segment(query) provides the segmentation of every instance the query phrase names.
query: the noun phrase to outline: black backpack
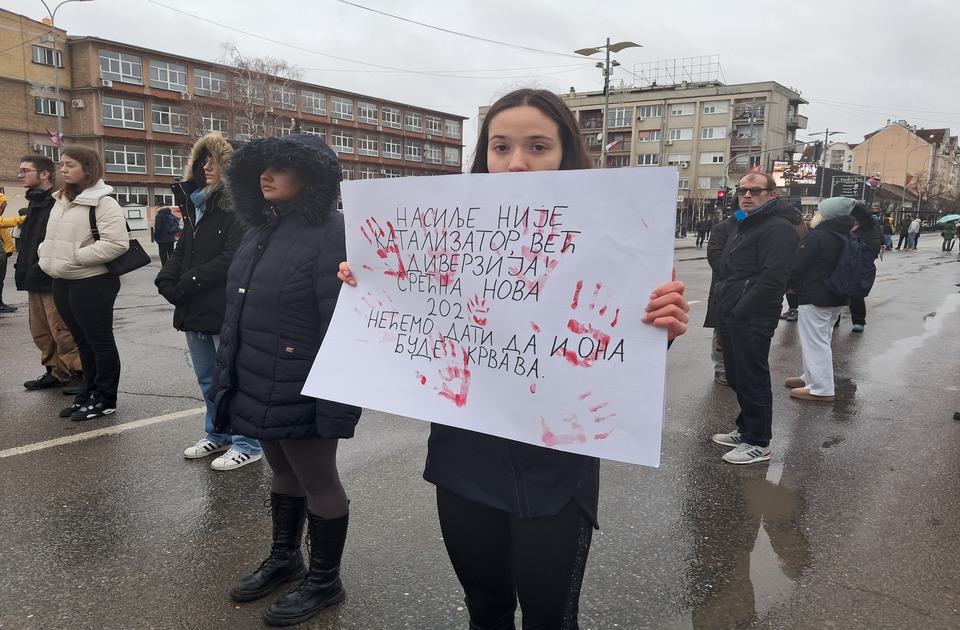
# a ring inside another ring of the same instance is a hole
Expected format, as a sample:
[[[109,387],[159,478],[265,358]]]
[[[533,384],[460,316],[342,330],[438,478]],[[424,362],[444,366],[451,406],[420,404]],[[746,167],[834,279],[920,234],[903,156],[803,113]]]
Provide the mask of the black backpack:
[[[830,232],[843,240],[843,247],[836,266],[830,276],[824,280],[824,284],[828,291],[843,298],[862,298],[868,296],[876,278],[876,271],[875,258],[873,252],[853,234],[849,232],[844,233]]]

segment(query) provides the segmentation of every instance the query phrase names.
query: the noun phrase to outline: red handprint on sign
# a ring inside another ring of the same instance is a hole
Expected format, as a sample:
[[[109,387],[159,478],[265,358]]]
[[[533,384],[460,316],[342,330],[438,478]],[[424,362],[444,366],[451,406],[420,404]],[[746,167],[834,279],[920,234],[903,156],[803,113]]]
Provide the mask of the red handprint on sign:
[[[388,221],[386,231],[380,226],[376,218],[368,218],[361,227],[362,234],[370,244],[377,247],[376,254],[385,261],[386,267],[384,274],[406,280],[407,273],[401,257],[399,242],[392,224]],[[390,257],[396,257],[396,269],[391,267]],[[369,266],[364,265],[365,269],[372,270]],[[386,235],[389,230],[389,239]]]
[[[484,326],[486,325],[489,312],[489,308],[486,303],[486,300],[481,298],[476,294],[467,302],[467,310],[471,320],[475,324],[479,326]]]
[[[600,424],[615,416],[615,412],[604,414],[610,402],[596,403],[593,398],[593,392],[586,392],[578,397],[576,401],[564,405],[559,411],[560,420],[563,426],[555,432],[550,427],[545,418],[541,415],[542,442],[545,446],[552,447],[563,445],[579,444],[586,443],[589,439],[598,440],[605,439],[610,435],[610,431],[593,433],[588,439],[589,426]],[[582,424],[587,423],[587,430]]]
[[[572,318],[568,322],[567,327],[571,332],[581,335],[589,335],[593,342],[586,347],[586,353],[583,342],[577,345],[577,350],[563,349],[563,356],[574,365],[584,367],[591,367],[598,357],[602,356],[609,345],[612,335],[589,323],[584,323]],[[583,287],[583,280],[577,282],[571,306],[572,310],[577,311],[580,307],[581,292]],[[590,312],[595,311],[597,299],[603,284],[597,282],[591,301],[586,310]],[[612,319],[609,324],[610,329],[617,327],[620,310],[616,309]],[[608,309],[607,305],[603,305],[595,312],[601,317],[605,315]]]
[[[462,407],[466,405],[470,383],[471,373],[469,369],[469,357],[466,351],[453,339],[441,336],[438,340],[434,341],[432,348],[433,359],[440,361],[442,366],[436,371],[440,379],[439,387],[433,387],[438,395],[451,401],[458,407]],[[427,386],[429,378],[417,371],[416,376],[421,385]]]

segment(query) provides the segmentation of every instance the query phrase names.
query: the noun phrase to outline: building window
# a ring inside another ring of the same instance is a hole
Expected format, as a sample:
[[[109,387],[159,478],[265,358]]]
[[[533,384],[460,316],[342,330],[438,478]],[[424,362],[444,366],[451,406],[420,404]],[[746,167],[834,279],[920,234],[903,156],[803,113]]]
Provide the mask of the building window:
[[[417,132],[422,132],[422,114],[415,112],[406,112],[404,118],[404,125],[406,130]]]
[[[386,158],[390,158],[401,159],[401,144],[398,139],[390,138],[383,138],[383,144],[382,155]]]
[[[694,103],[678,103],[673,105],[672,103],[670,112],[671,116],[675,116],[694,115]]]
[[[248,141],[256,138],[260,138],[264,137],[265,128],[263,124],[252,122],[244,117],[238,117],[233,120],[239,127],[239,132],[237,135],[237,139],[244,141]]]
[[[449,138],[454,138],[459,139],[461,136],[461,125],[459,121],[451,120],[445,120],[445,136]]]
[[[359,122],[375,125],[379,123],[378,113],[378,109],[376,104],[360,101],[358,105],[357,117]]]
[[[615,168],[630,167],[630,155],[613,155],[609,157],[609,165],[611,168]]]
[[[296,110],[296,91],[294,87],[272,84],[269,86],[270,96],[270,102],[273,107],[291,111]]]
[[[260,106],[264,105],[264,93],[262,83],[242,78],[238,78],[235,82],[236,94],[236,98],[242,103],[246,103]]]
[[[436,164],[441,164],[441,147],[436,145],[425,144],[423,148],[424,161],[427,163]]]
[[[656,153],[651,154],[637,154],[637,166],[652,166],[659,165],[660,161],[660,155]]]
[[[373,179],[377,178],[377,169],[374,167],[360,167],[358,170],[358,175],[361,180],[369,179]]]
[[[657,142],[661,140],[661,130],[657,129],[657,130],[642,131],[638,132],[637,137],[637,142]]]
[[[128,205],[132,204],[145,206],[149,204],[149,191],[147,187],[131,186],[114,186],[113,195],[117,202],[123,205]]]
[[[422,145],[418,142],[407,140],[404,144],[404,156],[406,160],[419,162],[422,161]]]
[[[669,140],[692,140],[693,136],[693,128],[674,128],[669,130]]]
[[[726,127],[703,127],[701,130],[701,139],[721,139],[726,138],[727,131]]]
[[[680,178],[678,184],[678,190],[690,190],[690,178]]]
[[[105,126],[145,130],[144,119],[144,105],[141,101],[103,97],[102,102],[102,121]]]
[[[99,53],[100,69],[100,78],[105,79],[142,85],[142,65],[140,57],[101,49]]]
[[[378,156],[378,139],[376,135],[359,134],[357,140],[357,151],[359,155],[372,156]]]
[[[321,126],[313,125],[303,125],[301,128],[301,132],[305,134],[314,135],[326,141],[326,128]]]
[[[333,129],[330,135],[331,140],[330,145],[337,153],[354,153],[354,133]]]
[[[228,80],[226,75],[221,73],[199,69],[194,70],[194,93],[200,96],[204,96],[222,99],[226,99],[228,95]]]
[[[150,86],[155,88],[164,89],[185,93],[187,91],[186,74],[186,67],[182,65],[152,59],[149,61],[150,73]]]
[[[691,160],[691,153],[668,153],[667,158],[667,165],[677,165],[686,164],[688,165]]]
[[[331,117],[346,120],[353,120],[354,118],[353,108],[354,108],[353,100],[335,96],[332,97],[331,112]]]
[[[228,123],[226,117],[213,112],[206,113],[202,113],[200,120],[203,133],[220,132],[226,137],[228,132]]]
[[[699,163],[703,165],[708,164],[723,164],[725,160],[725,152],[700,152]]]
[[[443,122],[441,118],[430,115],[425,116],[426,126],[426,134],[437,136],[442,136],[443,133],[442,128]]]
[[[301,94],[302,112],[320,115],[326,115],[326,94],[307,90],[302,90]]]
[[[60,50],[34,45],[32,47],[32,59],[34,63],[51,66],[63,67],[62,60],[62,54]]]
[[[648,118],[661,117],[663,106],[661,105],[645,105],[637,108],[637,114],[639,118]]]
[[[55,116],[59,113],[62,117],[65,113],[65,104],[63,100],[59,101],[49,98],[35,97],[35,110],[37,114],[51,115]]]
[[[186,110],[182,107],[154,104],[152,107],[152,125],[153,131],[169,133],[184,134],[188,134],[188,116]]]
[[[607,114],[607,118],[608,128],[623,127],[627,127],[632,126],[634,118],[634,108],[632,107],[617,107],[608,109]]]
[[[402,170],[395,168],[386,168],[381,170],[381,175],[385,178],[398,178],[402,176]]]
[[[153,151],[154,165],[154,173],[157,175],[169,175],[173,176],[182,174],[188,158],[187,152],[182,149],[159,146],[155,146]]]
[[[60,147],[45,145],[40,146],[39,154],[40,154],[51,159],[53,162],[58,163],[61,161],[61,149]]]
[[[401,112],[399,108],[383,106],[381,110],[381,115],[382,125],[388,127],[399,129],[401,128]]]
[[[763,120],[765,113],[765,105],[753,103],[745,103],[739,105],[735,119],[740,119]]]
[[[444,156],[445,164],[451,166],[455,166],[459,167],[461,165],[460,160],[460,149],[455,147],[444,147]]]
[[[141,145],[106,144],[105,149],[105,172],[130,173],[146,173],[146,148]]]
[[[703,176],[698,178],[698,188],[701,190],[714,189],[718,189],[722,186],[720,184],[722,177],[717,177]]]
[[[711,102],[704,102],[702,112],[704,114],[726,114],[729,110],[729,103],[726,101],[715,101]]]
[[[173,206],[175,202],[173,194],[171,190],[167,188],[155,187],[153,190],[154,202],[154,206],[158,207],[165,206]]]

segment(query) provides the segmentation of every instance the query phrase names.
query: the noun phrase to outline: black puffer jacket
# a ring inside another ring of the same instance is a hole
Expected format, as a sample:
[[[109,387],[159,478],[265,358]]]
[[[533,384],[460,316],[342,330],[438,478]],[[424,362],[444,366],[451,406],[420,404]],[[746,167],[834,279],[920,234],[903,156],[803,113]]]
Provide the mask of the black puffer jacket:
[[[176,329],[215,335],[220,333],[226,304],[226,285],[227,271],[242,237],[244,230],[229,206],[223,185],[218,187],[207,201],[201,221],[197,223],[196,208],[189,196],[199,188],[203,177],[202,164],[205,157],[210,154],[222,165],[227,165],[233,148],[220,134],[207,134],[195,144],[182,181],[171,187],[184,220],[181,237],[174,251],[154,280],[159,293],[175,306],[173,324]]]
[[[727,242],[736,231],[738,227],[738,220],[731,216],[712,227],[707,249],[707,259],[712,271],[711,282],[708,295],[707,310],[703,326],[707,328],[716,328],[716,314],[712,297],[719,278],[720,269],[723,258],[723,253]]]
[[[52,278],[39,268],[38,245],[44,240],[48,221],[55,201],[52,195],[53,188],[45,191],[34,189],[25,192],[28,200],[27,219],[21,226],[21,235],[15,271],[15,282],[18,290],[39,293],[52,293]]]
[[[215,423],[220,430],[264,440],[352,437],[361,412],[358,407],[304,396],[300,393],[330,322],[342,283],[336,276],[339,262],[346,260],[343,216],[336,209],[341,168],[334,152],[316,136],[296,135],[255,140],[236,151],[229,165],[229,193],[239,219],[249,227],[228,271],[227,307],[214,376],[213,391],[217,406]],[[298,200],[275,206],[263,200],[258,179],[267,166],[293,169],[305,185]]]
[[[825,288],[824,282],[833,272],[839,260],[844,244],[843,236],[850,231],[854,224],[854,219],[849,215],[823,221],[800,241],[794,259],[789,285],[794,290],[800,305],[809,304],[826,307],[847,305],[848,300],[832,293]]]
[[[718,316],[727,316],[740,319],[756,316],[778,316],[786,288],[793,256],[797,246],[798,238],[793,222],[797,212],[794,207],[774,199],[761,208],[747,215],[739,224],[736,234],[729,238],[725,247],[718,281],[713,291],[714,309]]]

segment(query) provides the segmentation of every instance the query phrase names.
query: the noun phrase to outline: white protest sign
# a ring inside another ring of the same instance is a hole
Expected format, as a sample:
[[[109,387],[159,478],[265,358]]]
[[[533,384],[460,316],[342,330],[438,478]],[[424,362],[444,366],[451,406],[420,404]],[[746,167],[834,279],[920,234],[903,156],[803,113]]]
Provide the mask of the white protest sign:
[[[546,447],[632,463],[658,466],[664,406],[666,332],[641,322],[653,289],[671,280],[677,179],[675,169],[646,168],[461,175],[343,182],[348,260],[358,286],[343,286],[333,319],[303,390],[304,394],[486,433]]]

